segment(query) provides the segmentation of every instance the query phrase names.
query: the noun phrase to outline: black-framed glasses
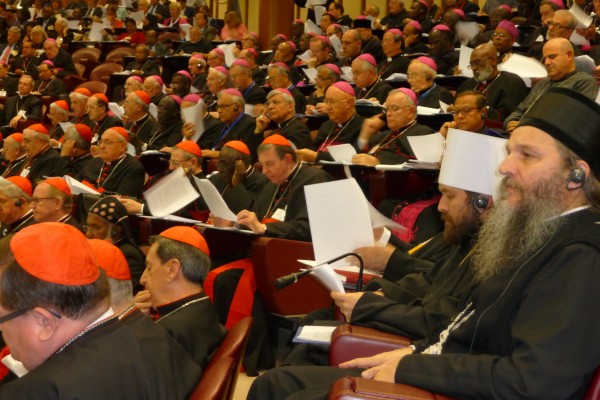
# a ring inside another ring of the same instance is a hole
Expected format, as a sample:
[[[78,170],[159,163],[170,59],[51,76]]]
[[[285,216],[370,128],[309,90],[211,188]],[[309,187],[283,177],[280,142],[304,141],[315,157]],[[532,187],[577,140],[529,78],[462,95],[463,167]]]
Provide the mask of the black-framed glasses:
[[[493,57],[489,57],[479,60],[472,60],[469,65],[468,63],[468,68],[471,69],[474,67],[478,68],[483,66],[484,65],[486,61],[490,60]]]
[[[0,324],[4,323],[23,315],[32,310],[18,310],[10,313],[2,317],[0,317]],[[58,312],[48,309],[44,308],[56,318],[60,320],[61,316]]]

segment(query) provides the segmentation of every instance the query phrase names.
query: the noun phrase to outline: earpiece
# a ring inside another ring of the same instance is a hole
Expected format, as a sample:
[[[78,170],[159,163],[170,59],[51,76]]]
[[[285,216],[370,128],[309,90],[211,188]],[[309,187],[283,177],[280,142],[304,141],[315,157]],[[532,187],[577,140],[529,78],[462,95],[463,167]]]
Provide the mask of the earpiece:
[[[239,110],[239,108],[236,104],[233,109],[234,112],[238,112]]]
[[[574,190],[580,188],[585,182],[587,178],[585,171],[581,168],[574,167],[570,170],[566,182],[566,186],[568,190]],[[569,184],[572,183],[576,185],[575,187],[570,187]]]
[[[18,207],[22,206],[23,204],[22,200],[20,199],[19,199],[15,201],[14,205]]]
[[[477,194],[471,200],[473,208],[475,209],[477,213],[481,214],[487,210],[490,204],[490,196],[483,194]]]

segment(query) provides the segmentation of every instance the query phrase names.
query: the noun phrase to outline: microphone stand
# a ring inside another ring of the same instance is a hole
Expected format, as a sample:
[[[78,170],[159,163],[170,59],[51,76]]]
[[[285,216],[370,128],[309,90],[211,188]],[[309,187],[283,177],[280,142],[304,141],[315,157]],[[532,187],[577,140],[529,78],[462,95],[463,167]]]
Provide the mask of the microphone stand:
[[[341,255],[308,269],[287,275],[283,276],[279,278],[274,282],[274,286],[278,289],[284,288],[294,283],[298,282],[299,279],[311,273],[316,269],[326,264],[330,264],[334,262],[342,259],[349,256],[352,256],[358,259],[359,263],[359,269],[358,276],[355,289],[357,293],[358,292],[362,291],[363,281],[363,277],[364,265],[363,260],[359,254],[352,252],[348,253],[345,253]]]

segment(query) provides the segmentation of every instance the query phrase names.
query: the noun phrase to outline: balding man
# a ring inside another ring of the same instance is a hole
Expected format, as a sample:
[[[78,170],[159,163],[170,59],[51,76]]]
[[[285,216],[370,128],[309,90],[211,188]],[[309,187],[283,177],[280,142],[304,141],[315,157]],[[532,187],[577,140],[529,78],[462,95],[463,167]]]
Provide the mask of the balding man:
[[[341,42],[342,42],[342,51],[343,57],[338,61],[338,66],[342,67],[347,66],[351,66],[352,62],[355,58],[361,54],[362,43],[360,35],[357,30],[348,30],[343,34]]]
[[[28,159],[20,175],[26,177],[33,183],[45,176],[54,176],[54,165],[56,161],[54,158],[58,158],[59,154],[50,144],[50,138],[48,130],[41,124],[34,124],[25,129],[23,133],[23,146],[28,157]]]
[[[0,233],[2,237],[15,233],[26,227],[35,223],[30,205],[33,192],[31,182],[26,178],[19,176],[15,176],[0,180],[0,221],[3,227]]]
[[[523,116],[538,100],[543,94],[553,87],[561,87],[574,90],[591,99],[595,99],[598,93],[598,87],[596,81],[591,75],[577,70],[574,58],[574,52],[572,44],[566,39],[562,38],[548,40],[544,46],[543,51],[545,67],[548,73],[548,77],[544,78],[534,86],[530,93],[504,121],[505,127],[508,132],[512,132],[516,127]]]
[[[157,61],[149,59],[150,51],[148,47],[144,44],[141,44],[136,47],[135,52],[135,59],[127,64],[124,69],[130,71],[134,75],[143,76],[145,77],[153,75],[160,75],[160,70]]]
[[[99,149],[99,156],[92,159],[77,178],[82,181],[84,180],[101,192],[105,192],[116,193],[120,195],[138,198],[141,194],[143,188],[145,173],[143,166],[135,157],[127,154],[128,134],[124,128],[118,127],[108,129],[104,133],[102,139],[98,141]]]
[[[210,52],[213,48],[211,41],[203,37],[200,28],[196,27],[190,27],[189,32],[190,41],[184,41],[179,48],[180,54],[192,54],[197,52],[200,53],[206,53]]]
[[[403,21],[409,16],[404,6],[403,1],[399,0],[388,0],[388,7],[389,13],[381,20],[381,24],[386,26],[387,29],[395,28],[399,28],[403,25]]]
[[[4,139],[2,148],[4,156],[4,160],[0,166],[1,175],[5,178],[20,175],[22,170],[26,164],[27,158],[23,144],[23,133],[14,133]]]
[[[301,149],[297,151],[299,158],[303,161],[313,162],[320,160],[325,160],[332,161],[333,159],[327,150],[328,146],[346,143],[351,144],[358,152],[358,137],[364,118],[357,114],[355,110],[355,102],[354,91],[348,83],[344,82],[336,82],[328,88],[325,97],[325,102],[329,120],[322,124],[315,139],[309,148]]]
[[[381,42],[383,52],[385,56],[385,60],[378,64],[379,76],[384,80],[394,73],[406,73],[411,60],[403,55],[405,43],[404,42],[404,36],[400,30],[393,28],[385,33]]]
[[[323,36],[318,36],[310,39],[309,47],[311,58],[306,64],[311,68],[316,68],[320,66],[325,64],[334,62],[333,50],[329,39]]]
[[[33,94],[40,96],[49,96],[62,98],[66,98],[69,92],[66,83],[61,79],[55,76],[52,72],[53,63],[47,60],[39,65],[39,79],[35,82],[34,87]]]
[[[18,94],[7,98],[5,106],[0,111],[0,125],[2,125],[0,130],[4,136],[14,132],[20,120],[28,120],[41,121],[42,113],[42,103],[40,99],[31,94],[33,88],[34,82],[32,77],[28,75],[24,75],[19,79],[18,88]]]
[[[244,113],[245,103],[242,94],[236,89],[225,89],[218,93],[217,110],[219,113],[219,119],[224,125],[219,135],[211,149],[203,150],[203,156],[213,158],[218,158],[218,153],[225,143],[231,140],[240,140],[247,144],[255,159],[256,147],[260,141],[260,136],[254,134],[255,126],[255,118]]]
[[[204,57],[199,53],[194,53],[188,61],[188,70],[192,76],[192,81],[191,85],[197,89],[198,89],[199,93],[204,93],[207,91],[206,84],[207,74],[206,65],[206,61]]]
[[[430,49],[429,54],[432,59],[434,59],[437,65],[437,73],[445,75],[452,75],[454,67],[458,65],[458,52],[455,51],[452,41],[452,34],[449,29],[449,28],[444,25],[437,25],[432,30],[429,36],[429,41]]]
[[[263,134],[267,136],[271,134],[280,134],[290,141],[296,149],[304,148],[309,146],[311,141],[309,129],[307,125],[296,118],[295,103],[294,99],[290,92],[286,89],[278,88],[280,89],[274,89],[267,95],[267,108],[264,114],[257,117],[255,134]],[[277,128],[268,131],[266,130],[272,120],[277,124]]]
[[[170,95],[165,97],[159,102],[158,109],[157,121],[160,125],[160,130],[154,135],[150,137],[143,150],[159,150],[168,147],[174,146],[183,139],[182,132],[183,123],[180,111],[181,98],[176,95]]]
[[[509,114],[513,112],[521,101],[526,97],[528,90],[524,82],[518,75],[508,72],[498,70],[498,57],[494,45],[490,43],[486,43],[476,47],[471,54],[470,61],[470,67],[473,72],[473,78],[469,78],[458,87],[457,94],[467,90],[473,90],[481,92],[487,98],[488,108],[487,118],[498,121],[503,121]]]
[[[63,178],[55,177],[51,177],[37,184],[33,193],[30,205],[33,212],[33,217],[36,223],[49,222],[58,222],[68,224],[76,228],[81,231],[83,229],[71,214],[73,209],[73,200],[71,191],[67,183]]]
[[[140,152],[144,143],[148,143],[153,136],[160,131],[160,125],[149,113],[149,106],[151,102],[150,96],[145,91],[135,91],[127,96],[123,105],[124,111],[128,121],[124,126],[132,135],[132,139],[136,146],[136,151]]]
[[[372,166],[380,164],[402,164],[415,156],[407,137],[431,134],[433,130],[426,126],[418,124],[416,120],[417,113],[416,108],[417,98],[412,90],[403,88],[394,90],[389,93],[385,102],[386,112],[387,129],[378,132],[379,127],[376,123],[380,121],[377,117],[365,121],[365,125],[361,131],[358,143],[363,152],[352,157],[352,164]]]
[[[139,292],[135,297],[136,306],[143,312],[148,313],[152,307],[158,315],[156,322],[168,331],[203,369],[225,335],[225,329],[219,322],[214,306],[203,290],[204,280],[211,264],[208,245],[200,233],[195,228],[179,226],[171,228],[150,239],[151,246],[146,259],[146,268],[141,278],[141,283],[145,286],[145,290]]]
[[[273,58],[273,62],[283,63],[289,67],[292,82],[296,84],[300,81],[302,77],[298,70],[295,66],[295,60],[296,46],[293,42],[289,41],[284,42],[279,44]]]
[[[360,56],[356,57],[352,63],[352,74],[355,85],[355,94],[357,99],[364,99],[375,100],[381,104],[385,101],[387,95],[392,88],[389,84],[382,80],[378,74],[376,60],[371,54],[361,54]]]

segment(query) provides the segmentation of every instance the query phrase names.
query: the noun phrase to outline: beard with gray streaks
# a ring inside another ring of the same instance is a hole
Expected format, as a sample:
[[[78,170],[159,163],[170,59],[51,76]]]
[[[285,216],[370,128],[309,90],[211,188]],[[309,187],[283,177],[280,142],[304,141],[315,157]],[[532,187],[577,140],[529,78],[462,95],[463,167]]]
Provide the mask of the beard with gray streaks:
[[[507,268],[516,268],[534,254],[555,232],[560,222],[560,218],[556,218],[564,209],[563,204],[563,198],[564,177],[558,171],[552,177],[537,181],[527,192],[523,186],[515,182],[509,177],[505,177],[500,186],[500,199],[494,206],[479,233],[472,255],[472,265],[476,281],[483,282]],[[510,204],[506,199],[506,190],[512,190],[519,194],[520,200],[518,204]]]

